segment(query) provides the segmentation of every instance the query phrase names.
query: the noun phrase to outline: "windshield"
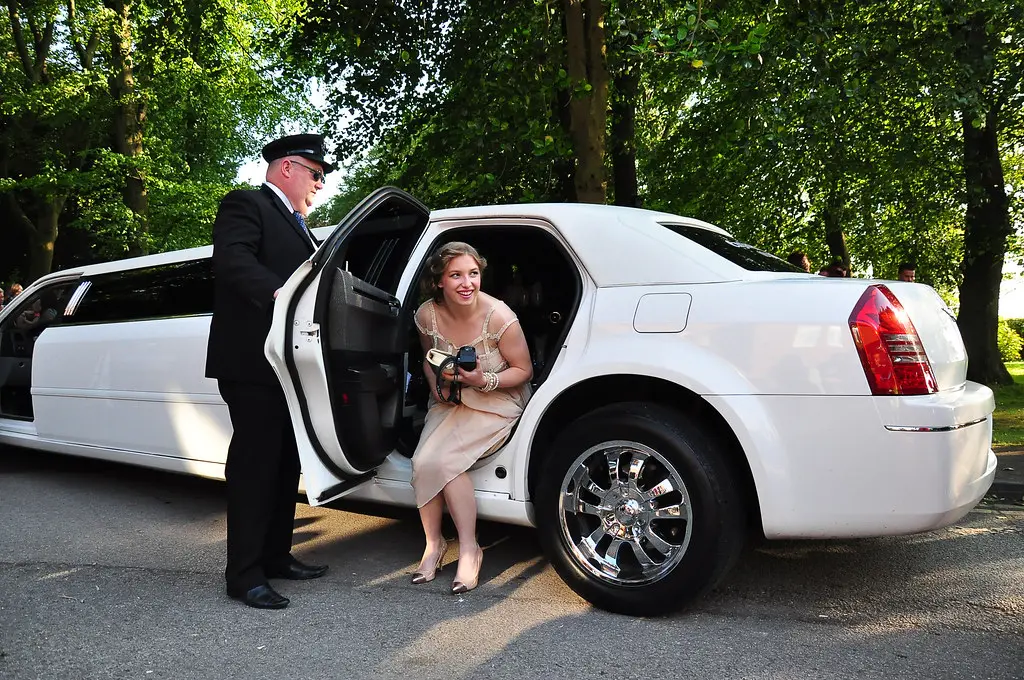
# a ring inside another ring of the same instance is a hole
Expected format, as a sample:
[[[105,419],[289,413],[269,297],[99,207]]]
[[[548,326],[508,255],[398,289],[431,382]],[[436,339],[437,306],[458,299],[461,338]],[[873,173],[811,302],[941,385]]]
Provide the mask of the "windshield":
[[[667,223],[662,223],[662,226],[690,240],[741,267],[750,271],[791,272],[805,273],[802,269],[791,264],[785,260],[748,244],[743,243],[730,236],[699,227]]]

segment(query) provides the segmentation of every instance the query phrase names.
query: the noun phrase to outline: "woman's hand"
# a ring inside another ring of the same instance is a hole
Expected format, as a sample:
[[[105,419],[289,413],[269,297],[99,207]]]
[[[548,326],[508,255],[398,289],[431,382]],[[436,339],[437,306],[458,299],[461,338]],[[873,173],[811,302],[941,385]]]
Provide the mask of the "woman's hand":
[[[471,371],[467,371],[459,367],[459,382],[472,387],[481,388],[486,385],[486,379],[480,363],[478,361],[476,368]]]

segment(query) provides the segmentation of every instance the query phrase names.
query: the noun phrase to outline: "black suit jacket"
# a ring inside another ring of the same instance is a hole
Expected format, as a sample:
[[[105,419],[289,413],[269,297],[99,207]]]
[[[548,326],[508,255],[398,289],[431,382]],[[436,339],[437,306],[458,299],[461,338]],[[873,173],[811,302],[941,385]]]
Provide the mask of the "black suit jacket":
[[[208,344],[206,376],[212,378],[275,385],[278,381],[264,354],[264,345],[271,323],[275,292],[305,259],[314,252],[314,246],[295,218],[271,189],[265,186],[257,190],[234,190],[222,200],[213,228],[214,309]]]

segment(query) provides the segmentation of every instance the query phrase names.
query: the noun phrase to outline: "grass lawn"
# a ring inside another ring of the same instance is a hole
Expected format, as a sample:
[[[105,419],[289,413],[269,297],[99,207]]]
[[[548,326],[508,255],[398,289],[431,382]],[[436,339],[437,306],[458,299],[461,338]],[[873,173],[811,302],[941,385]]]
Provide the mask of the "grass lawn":
[[[996,407],[993,418],[993,446],[1019,446],[1024,447],[1024,362],[1010,362],[1005,365],[1015,380],[1014,384],[994,388]]]

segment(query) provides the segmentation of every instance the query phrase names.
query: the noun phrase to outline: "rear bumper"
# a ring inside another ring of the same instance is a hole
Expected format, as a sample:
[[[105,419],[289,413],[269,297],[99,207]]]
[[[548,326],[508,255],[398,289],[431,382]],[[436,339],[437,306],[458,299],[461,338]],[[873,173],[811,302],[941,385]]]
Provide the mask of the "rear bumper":
[[[991,449],[993,399],[991,389],[969,382],[962,388],[933,395],[906,397],[835,396],[708,397],[733,426],[748,458],[755,482],[765,535],[769,538],[827,538],[875,536],[914,533],[943,527],[960,519],[978,503],[993,483],[997,461]]]

